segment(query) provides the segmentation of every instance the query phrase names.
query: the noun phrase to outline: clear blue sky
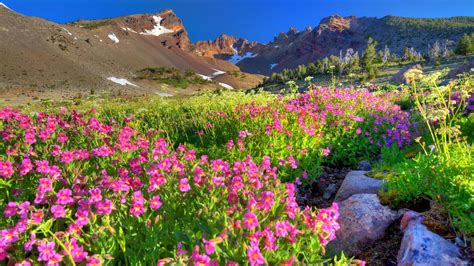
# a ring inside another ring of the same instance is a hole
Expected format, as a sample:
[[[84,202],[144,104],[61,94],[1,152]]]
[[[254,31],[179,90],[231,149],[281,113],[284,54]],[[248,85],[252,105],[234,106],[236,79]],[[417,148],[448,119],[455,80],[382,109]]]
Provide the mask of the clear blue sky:
[[[387,15],[394,15],[412,17],[431,17],[474,16],[474,0],[0,0],[11,8],[26,15],[37,16],[57,22],[68,22],[80,19],[94,19],[141,13],[154,13],[166,8],[172,8],[183,21],[192,41],[212,39],[223,33],[262,42],[269,42],[278,33],[286,30],[292,26],[302,29],[309,25],[315,27],[322,18],[333,14],[380,17]]]

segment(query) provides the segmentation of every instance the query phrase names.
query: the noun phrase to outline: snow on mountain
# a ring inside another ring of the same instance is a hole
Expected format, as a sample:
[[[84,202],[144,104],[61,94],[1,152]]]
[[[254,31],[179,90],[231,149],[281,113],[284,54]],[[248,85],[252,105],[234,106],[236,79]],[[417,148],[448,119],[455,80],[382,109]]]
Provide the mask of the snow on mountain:
[[[219,82],[219,85],[227,89],[231,90],[235,89],[233,87],[227,84]]]
[[[108,36],[114,43],[118,43],[120,42],[116,35],[114,33],[110,33]]]
[[[216,77],[222,75],[226,73],[227,72],[216,69],[213,68],[213,70],[217,71],[213,73],[213,77]]]
[[[123,86],[130,85],[136,87],[137,87],[139,86],[130,82],[126,79],[113,77],[110,77],[106,79],[109,80],[115,83]]]
[[[253,54],[252,52],[248,52],[242,55],[236,54],[235,54],[227,61],[230,62],[234,64],[236,64],[240,62],[245,59],[250,58],[252,58],[258,56],[258,54]]]
[[[159,36],[163,34],[169,33],[173,33],[174,31],[161,26],[161,21],[164,19],[159,16],[153,16],[153,18],[156,24],[155,23],[155,27],[151,30],[145,30],[145,32],[141,32],[140,34],[145,35]]]

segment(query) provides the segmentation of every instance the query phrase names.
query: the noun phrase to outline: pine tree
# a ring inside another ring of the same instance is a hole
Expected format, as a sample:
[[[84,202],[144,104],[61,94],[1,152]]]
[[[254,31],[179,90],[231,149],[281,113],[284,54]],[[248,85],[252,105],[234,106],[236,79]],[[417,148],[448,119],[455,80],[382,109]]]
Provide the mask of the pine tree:
[[[456,48],[456,54],[462,55],[466,55],[469,53],[473,52],[473,46],[470,36],[465,33],[460,39]]]
[[[363,55],[362,60],[362,67],[366,73],[369,80],[374,79],[377,75],[378,70],[376,66],[375,65],[375,60],[377,55],[376,52],[376,47],[377,43],[371,38],[369,37],[367,44],[367,47]]]

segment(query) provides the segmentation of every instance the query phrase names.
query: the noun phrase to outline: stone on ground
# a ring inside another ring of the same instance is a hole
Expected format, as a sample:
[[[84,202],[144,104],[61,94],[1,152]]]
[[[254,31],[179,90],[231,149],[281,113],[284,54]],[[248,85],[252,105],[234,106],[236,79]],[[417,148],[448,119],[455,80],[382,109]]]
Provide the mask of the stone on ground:
[[[339,203],[340,216],[338,221],[341,227],[336,234],[336,239],[329,243],[327,247],[328,254],[336,254],[342,250],[348,256],[354,256],[362,253],[367,246],[384,237],[386,229],[401,216],[402,213],[392,210],[388,207],[381,205],[377,195],[373,194],[357,194]]]
[[[337,193],[335,197],[336,202],[342,201],[348,198],[353,195],[358,194],[377,194],[381,187],[386,181],[370,178],[366,176],[364,171],[350,171],[347,175]]]
[[[399,266],[425,266],[431,265],[435,266],[462,265],[469,265],[460,258],[460,254],[458,248],[452,243],[446,240],[440,236],[430,231],[426,226],[422,224],[423,220],[423,216],[421,214],[411,211],[404,213],[401,223],[401,228],[404,233],[400,250],[399,249],[397,261]]]

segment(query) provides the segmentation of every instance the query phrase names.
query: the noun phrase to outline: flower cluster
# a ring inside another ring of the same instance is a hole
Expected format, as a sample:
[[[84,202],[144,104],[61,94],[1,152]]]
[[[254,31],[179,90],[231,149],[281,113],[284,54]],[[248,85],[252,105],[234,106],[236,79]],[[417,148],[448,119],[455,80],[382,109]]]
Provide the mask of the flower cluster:
[[[199,265],[215,265],[225,263],[232,265],[248,263],[252,265],[304,263],[311,264],[320,260],[326,243],[334,238],[339,226],[337,205],[319,211],[311,208],[301,209],[296,202],[296,186],[292,183],[283,183],[277,176],[277,167],[272,165],[270,157],[264,157],[258,164],[249,156],[233,162],[196,155],[195,151],[180,145],[174,150],[152,130],[142,133],[132,126],[133,116],[127,117],[121,125],[113,120],[105,122],[94,117],[94,112],[83,114],[75,111],[58,114],[35,113],[29,116],[5,107],[0,112],[0,175],[4,200],[0,202],[4,217],[0,222],[0,260],[19,265],[32,265],[39,261],[49,265],[69,264],[98,265],[105,263],[154,264],[179,263]],[[295,168],[299,163],[297,159],[289,156],[284,159]],[[252,138],[252,132],[243,130],[240,135],[241,140]]]
[[[290,169],[289,173],[278,173],[283,177],[288,177],[292,180],[300,175],[291,170],[297,168],[314,176],[316,170],[321,163],[340,165],[353,165],[362,159],[367,159],[380,153],[380,149],[385,146],[394,146],[401,147],[410,143],[411,139],[410,130],[413,124],[410,120],[409,113],[401,110],[399,106],[367,90],[337,89],[333,92],[331,88],[314,88],[309,92],[290,98],[280,96],[277,101],[270,101],[265,104],[258,104],[254,103],[239,105],[235,110],[245,131],[241,131],[236,140],[229,141],[226,148],[239,158],[242,154],[243,149],[248,154],[258,158],[268,154],[272,154],[272,163],[277,163]],[[235,147],[233,143],[239,143],[239,148]]]

